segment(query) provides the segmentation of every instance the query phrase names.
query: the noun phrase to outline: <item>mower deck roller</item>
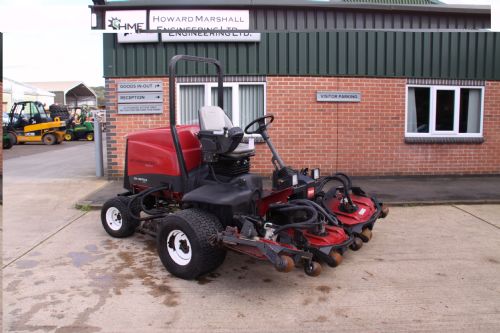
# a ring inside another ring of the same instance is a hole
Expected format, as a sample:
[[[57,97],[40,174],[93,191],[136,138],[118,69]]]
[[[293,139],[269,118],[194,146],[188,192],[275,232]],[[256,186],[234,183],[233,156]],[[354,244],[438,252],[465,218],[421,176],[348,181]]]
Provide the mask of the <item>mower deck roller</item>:
[[[272,142],[267,130],[275,117],[271,114],[264,115],[247,124],[244,130],[234,125],[223,109],[223,77],[221,64],[214,59],[180,55],[173,57],[169,64],[169,95],[170,127],[148,130],[131,134],[127,136],[124,184],[127,192],[109,200],[103,207],[101,217],[103,227],[112,237],[128,237],[137,230],[156,237],[158,253],[163,264],[171,274],[184,279],[193,279],[214,270],[223,263],[227,250],[239,252],[270,263],[278,272],[289,272],[300,265],[308,276],[318,276],[322,270],[321,261],[334,268],[339,265],[348,249],[360,249],[364,239],[370,239],[374,220],[386,213],[376,200],[358,193],[345,184],[346,199],[335,192],[323,192],[323,186],[331,180],[319,177],[319,169],[298,171],[287,166]],[[176,125],[175,81],[176,65],[179,61],[202,62],[216,67],[218,106],[204,106],[198,110],[199,125]],[[251,160],[256,150],[241,142],[245,134],[260,135],[270,149],[274,168],[272,189],[264,189],[261,177],[249,172]],[[371,218],[353,227],[348,221],[361,213],[351,205],[361,206]],[[343,176],[333,176],[345,182]]]

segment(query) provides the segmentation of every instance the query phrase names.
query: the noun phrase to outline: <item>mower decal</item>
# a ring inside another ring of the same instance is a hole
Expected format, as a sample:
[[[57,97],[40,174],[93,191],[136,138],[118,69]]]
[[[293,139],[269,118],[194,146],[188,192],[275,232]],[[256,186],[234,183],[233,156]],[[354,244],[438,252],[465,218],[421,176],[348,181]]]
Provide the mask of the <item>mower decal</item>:
[[[363,207],[361,210],[360,208],[359,215],[364,215],[364,214],[366,211],[365,207],[364,209]]]
[[[149,181],[145,178],[139,177],[133,177],[133,180],[143,182],[141,183],[146,183]]]

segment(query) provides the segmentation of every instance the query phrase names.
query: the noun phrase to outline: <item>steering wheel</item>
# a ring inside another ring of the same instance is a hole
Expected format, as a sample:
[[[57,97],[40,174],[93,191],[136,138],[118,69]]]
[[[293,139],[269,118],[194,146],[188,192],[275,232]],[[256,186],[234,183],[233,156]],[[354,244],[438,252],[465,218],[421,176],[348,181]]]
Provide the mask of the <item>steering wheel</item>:
[[[274,116],[273,114],[269,114],[258,118],[254,120],[246,126],[244,130],[245,134],[262,134],[267,128],[274,120]],[[258,123],[258,127],[257,129],[253,131],[249,131],[249,130],[254,124]],[[271,119],[267,122],[266,124],[266,119]]]

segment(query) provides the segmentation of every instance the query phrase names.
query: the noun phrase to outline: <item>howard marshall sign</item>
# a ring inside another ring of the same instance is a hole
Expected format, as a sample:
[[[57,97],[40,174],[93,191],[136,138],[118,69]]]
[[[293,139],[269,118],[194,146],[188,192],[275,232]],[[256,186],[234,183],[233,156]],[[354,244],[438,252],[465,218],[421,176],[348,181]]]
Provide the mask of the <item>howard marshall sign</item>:
[[[361,100],[361,93],[357,92],[348,92],[326,91],[318,91],[317,94],[317,101],[320,102],[360,102]]]

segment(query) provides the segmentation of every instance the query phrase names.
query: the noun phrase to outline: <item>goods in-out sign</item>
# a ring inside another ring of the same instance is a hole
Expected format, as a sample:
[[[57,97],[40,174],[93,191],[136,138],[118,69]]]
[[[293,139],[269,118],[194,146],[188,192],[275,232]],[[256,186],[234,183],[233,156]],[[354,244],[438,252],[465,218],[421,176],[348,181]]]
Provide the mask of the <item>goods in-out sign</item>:
[[[120,92],[127,92],[152,91],[161,92],[162,90],[162,82],[160,81],[139,81],[137,82],[119,82],[117,85],[117,91]]]

